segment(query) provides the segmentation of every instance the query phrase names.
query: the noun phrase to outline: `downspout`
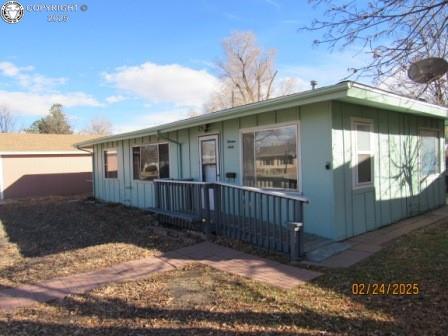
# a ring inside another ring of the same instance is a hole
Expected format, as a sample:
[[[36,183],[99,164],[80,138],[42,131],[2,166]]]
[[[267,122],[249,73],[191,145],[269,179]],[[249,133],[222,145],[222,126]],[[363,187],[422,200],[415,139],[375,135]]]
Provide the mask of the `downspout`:
[[[178,173],[181,180],[183,178],[182,159],[182,143],[176,140],[174,140],[165,135],[159,130],[157,132],[158,137],[172,143],[176,144],[178,147],[178,160],[179,164]]]
[[[79,146],[76,146],[77,149],[81,151],[88,152],[86,153],[92,154],[92,191],[93,197],[96,198],[96,194],[95,189],[96,188],[95,181],[95,172],[94,155],[94,150],[92,146],[92,151],[90,151]]]

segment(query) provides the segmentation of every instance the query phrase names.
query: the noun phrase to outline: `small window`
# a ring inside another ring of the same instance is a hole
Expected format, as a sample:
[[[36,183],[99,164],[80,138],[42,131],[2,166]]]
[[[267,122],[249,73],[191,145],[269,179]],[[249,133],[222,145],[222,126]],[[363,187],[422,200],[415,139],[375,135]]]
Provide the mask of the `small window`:
[[[150,181],[159,178],[169,178],[169,144],[151,144],[137,147],[133,147],[132,155],[133,157],[133,178],[136,180],[148,180]]]
[[[114,150],[110,149],[111,150],[105,150],[104,153],[104,166],[105,178],[117,178],[118,174],[118,165],[117,152],[114,148]]]
[[[373,165],[374,161],[372,137],[373,131],[373,123],[370,121],[354,121],[352,125],[353,135],[353,151],[354,155],[353,160],[353,168],[354,186],[357,187],[369,186],[373,185]]]
[[[439,139],[437,130],[421,130],[420,134],[420,138],[421,144],[420,143],[421,153],[421,168],[422,176],[427,176],[439,173]]]

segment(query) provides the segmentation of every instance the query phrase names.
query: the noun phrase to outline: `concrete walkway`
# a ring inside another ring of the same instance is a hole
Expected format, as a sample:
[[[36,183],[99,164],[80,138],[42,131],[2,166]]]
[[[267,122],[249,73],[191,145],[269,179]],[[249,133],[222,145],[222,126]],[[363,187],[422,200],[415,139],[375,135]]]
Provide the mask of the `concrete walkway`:
[[[208,265],[222,271],[261,281],[280,288],[289,289],[317,277],[320,273],[282,264],[268,259],[261,258],[208,242],[204,242],[195,245],[165,253],[161,256],[155,256],[123,263],[107,268],[96,271],[68,276],[0,291],[0,309],[9,310],[42,302],[60,299],[72,294],[81,294],[109,283],[142,279],[156,273],[172,270],[193,262],[197,262]]]
[[[373,231],[345,240],[341,242],[350,246],[342,252],[334,255],[320,262],[303,262],[306,264],[334,268],[349,267],[365,259],[384,248],[388,243],[397,238],[417,229],[433,224],[448,218],[448,206],[443,207],[432,211],[425,214],[403,220],[380,229]]]

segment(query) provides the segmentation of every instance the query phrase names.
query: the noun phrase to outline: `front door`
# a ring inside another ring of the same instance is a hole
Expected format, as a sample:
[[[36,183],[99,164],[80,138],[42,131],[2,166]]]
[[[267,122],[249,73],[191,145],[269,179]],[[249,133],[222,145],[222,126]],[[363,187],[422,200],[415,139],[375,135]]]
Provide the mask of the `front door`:
[[[203,136],[199,138],[200,160],[200,168],[201,180],[204,182],[215,182],[220,180],[219,163],[219,150],[218,135],[212,135],[208,136]]]
[[[203,136],[199,138],[200,162],[200,168],[201,180],[204,182],[216,182],[220,180],[219,165],[219,150],[218,135],[212,135],[208,136]],[[214,197],[213,190],[209,188],[209,193],[210,209],[214,211]],[[204,195],[202,195],[203,201],[204,203]]]

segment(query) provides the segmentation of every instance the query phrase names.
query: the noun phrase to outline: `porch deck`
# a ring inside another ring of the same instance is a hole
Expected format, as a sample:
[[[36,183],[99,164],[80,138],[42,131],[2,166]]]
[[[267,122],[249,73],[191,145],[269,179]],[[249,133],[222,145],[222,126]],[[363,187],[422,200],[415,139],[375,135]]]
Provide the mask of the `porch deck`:
[[[211,234],[225,236],[232,239],[239,240],[269,251],[286,254],[293,260],[299,260],[304,256],[303,225],[303,204],[309,201],[302,196],[272,191],[217,182],[204,182],[162,179],[154,181],[155,195],[155,207],[147,209],[157,215],[161,221],[187,229],[201,231],[208,235]],[[310,236],[308,240],[310,248],[325,242],[315,237]]]

